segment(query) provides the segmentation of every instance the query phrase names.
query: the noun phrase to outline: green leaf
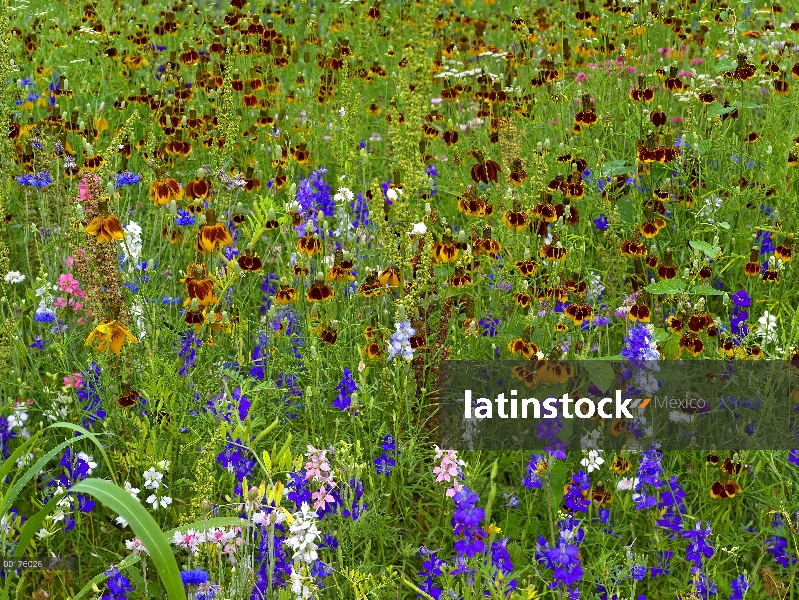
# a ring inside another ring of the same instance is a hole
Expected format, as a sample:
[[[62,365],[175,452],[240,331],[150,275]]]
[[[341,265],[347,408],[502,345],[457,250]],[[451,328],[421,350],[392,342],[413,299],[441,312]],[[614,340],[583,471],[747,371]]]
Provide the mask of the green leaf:
[[[672,295],[679,294],[685,291],[686,285],[682,279],[673,279],[669,280],[665,280],[651,284],[644,289],[651,294],[670,294]]]
[[[631,202],[627,200],[624,200],[617,203],[619,212],[622,222],[628,225],[632,224],[634,219],[634,208]]]
[[[656,328],[652,339],[655,343],[659,343],[669,338],[670,333],[661,328]]]
[[[707,108],[707,116],[712,117],[721,116],[732,112],[738,108],[734,105],[727,107],[718,102],[714,102]]]
[[[693,295],[722,295],[725,293],[722,291],[714,288],[709,285],[705,284],[701,284],[693,287],[689,293]]]
[[[710,144],[711,144],[710,140],[702,140],[698,145],[698,149],[700,156],[706,154],[710,149]]]
[[[691,247],[697,250],[702,252],[710,259],[715,259],[718,255],[722,248],[700,240],[691,240],[689,243]]]
[[[591,382],[604,391],[610,389],[615,379],[615,375],[612,367],[610,361],[604,360],[588,360],[583,363],[586,369],[591,376]]]
[[[737,62],[731,59],[726,59],[718,62],[715,71],[718,74],[724,72],[733,70],[737,66]],[[726,19],[725,15],[727,11],[722,11],[722,19]]]
[[[634,169],[634,166],[624,160],[616,160],[605,164],[600,172],[601,177],[612,177],[621,174],[627,174]]]
[[[147,509],[122,488],[109,481],[94,478],[84,480],[71,487],[69,491],[91,495],[128,522],[135,536],[139,538],[147,550],[170,600],[187,600],[184,588],[176,560],[165,535]]]
[[[731,226],[730,225],[728,222],[725,221],[723,222],[718,223],[719,226],[726,230],[729,230]]]

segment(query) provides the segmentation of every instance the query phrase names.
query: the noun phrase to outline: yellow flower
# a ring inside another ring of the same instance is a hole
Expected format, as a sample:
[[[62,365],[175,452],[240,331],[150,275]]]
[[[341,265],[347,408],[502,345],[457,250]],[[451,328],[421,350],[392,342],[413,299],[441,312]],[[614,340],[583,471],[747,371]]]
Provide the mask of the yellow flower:
[[[84,232],[97,237],[97,243],[99,244],[107,241],[123,239],[125,233],[117,217],[111,215],[103,216],[101,215],[96,217],[85,227]]]
[[[88,336],[85,345],[91,345],[97,338],[98,342],[97,350],[104,353],[109,345],[111,350],[118,355],[125,340],[128,339],[132,343],[138,343],[138,340],[123,323],[114,320],[110,321],[103,320]]]

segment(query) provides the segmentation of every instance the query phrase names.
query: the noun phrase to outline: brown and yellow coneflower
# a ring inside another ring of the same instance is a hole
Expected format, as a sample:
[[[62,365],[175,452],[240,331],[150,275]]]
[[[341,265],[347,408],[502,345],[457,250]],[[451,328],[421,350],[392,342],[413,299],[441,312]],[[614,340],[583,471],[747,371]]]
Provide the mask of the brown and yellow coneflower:
[[[309,302],[318,302],[330,300],[334,297],[335,293],[324,281],[324,274],[318,273],[311,287],[305,296]]]
[[[221,222],[217,222],[214,209],[209,209],[206,214],[206,223],[202,226],[198,235],[197,244],[198,251],[202,254],[220,249],[233,243],[233,240],[225,225]]]
[[[759,261],[759,251],[757,247],[753,247],[750,253],[749,261],[745,264],[744,271],[746,275],[754,277],[758,276],[761,272],[761,265]]]
[[[218,301],[214,291],[214,282],[207,275],[207,266],[203,263],[190,263],[186,270],[186,278],[180,281],[186,285],[187,298],[184,303],[184,306],[188,306],[192,301],[196,300],[198,307],[203,308],[217,303]]]
[[[161,181],[153,181],[150,188],[149,199],[158,205],[165,206],[174,200],[179,201],[184,197],[184,190],[177,181],[169,177]]]
[[[107,201],[102,201],[98,203],[98,207],[100,214],[93,219],[84,229],[85,233],[95,236],[98,244],[115,240],[120,240],[124,238],[125,233],[117,217],[108,213]]]

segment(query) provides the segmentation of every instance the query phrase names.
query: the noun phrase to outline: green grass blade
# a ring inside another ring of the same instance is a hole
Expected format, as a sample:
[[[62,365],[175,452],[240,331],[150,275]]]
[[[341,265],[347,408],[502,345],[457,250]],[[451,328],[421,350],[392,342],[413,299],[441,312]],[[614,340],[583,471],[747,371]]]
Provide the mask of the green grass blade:
[[[47,516],[56,508],[57,504],[66,494],[66,492],[56,495],[38,512],[27,520],[23,528],[20,533],[17,548],[14,555],[15,558],[23,558],[28,545],[34,534],[37,532]]]
[[[128,492],[110,481],[92,478],[84,480],[71,487],[70,491],[91,495],[128,522],[133,532],[143,543],[163,583],[169,600],[186,600],[186,595],[176,560],[164,533],[143,505],[132,498]]]
[[[20,479],[16,481],[10,491],[4,496],[2,506],[0,506],[0,516],[6,514],[11,507],[12,503],[25,485],[40,472],[44,465],[60,452],[67,446],[76,440],[73,438],[61,443],[41,458],[30,468],[25,473]],[[11,459],[5,462],[8,463]]]

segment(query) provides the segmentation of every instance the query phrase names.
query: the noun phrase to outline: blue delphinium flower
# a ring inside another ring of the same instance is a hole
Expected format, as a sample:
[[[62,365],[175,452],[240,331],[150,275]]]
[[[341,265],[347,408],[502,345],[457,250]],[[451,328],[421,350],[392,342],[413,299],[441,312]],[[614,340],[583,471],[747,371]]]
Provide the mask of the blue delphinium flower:
[[[35,341],[27,347],[40,350],[44,350],[44,345],[50,340],[43,340],[40,335],[37,335]]]
[[[738,577],[731,581],[731,591],[730,600],[743,600],[743,594],[749,589],[749,585],[746,580],[745,574],[738,575]]]
[[[100,367],[93,361],[90,367],[82,372],[82,383],[76,393],[83,405],[84,416],[81,423],[83,427],[88,429],[94,422],[105,419],[106,411],[101,408],[103,389],[100,380]]]
[[[544,457],[532,453],[526,469],[526,475],[522,480],[522,484],[529,489],[541,489],[543,480],[542,473],[546,474],[547,466]]]
[[[181,335],[181,345],[179,351],[179,357],[184,359],[183,367],[179,370],[179,374],[183,376],[188,376],[189,372],[196,364],[196,352],[201,346],[203,341],[200,337],[195,335],[192,331],[187,331]]]
[[[339,383],[335,388],[338,393],[337,397],[333,402],[333,406],[343,411],[350,408],[352,399],[352,394],[359,389],[352,377],[352,373],[346,366],[343,371],[343,376]]]
[[[430,176],[432,180],[432,184],[431,188],[429,192],[430,196],[437,194],[436,184],[436,180],[439,176],[439,174],[436,170],[434,164],[429,164],[426,172],[428,176]]]
[[[585,493],[590,491],[590,480],[582,468],[577,474],[573,475],[564,496],[565,506],[575,512],[586,512],[591,502],[585,497]]]
[[[477,553],[484,552],[484,544],[483,540],[487,535],[480,525],[485,516],[485,511],[476,505],[479,499],[477,494],[471,491],[466,485],[452,497],[455,504],[455,509],[452,521],[455,536],[461,538],[456,541],[454,548],[458,553],[468,558],[472,558]]]
[[[661,517],[657,520],[657,524],[661,527],[670,531],[670,536],[674,537],[682,531],[682,517],[687,511],[684,501],[686,494],[678,482],[677,475],[671,477],[668,483],[668,489],[663,492],[658,508],[663,511]]]
[[[619,354],[634,363],[640,364],[648,360],[657,360],[659,356],[656,345],[652,337],[653,329],[648,325],[636,322],[631,328],[628,334],[624,339],[624,347]]]
[[[360,226],[366,227],[370,224],[369,217],[369,211],[367,201],[363,193],[359,192],[354,199],[349,205],[353,214],[352,225],[355,229]]]
[[[694,529],[688,529],[682,532],[682,537],[691,540],[686,550],[686,560],[694,563],[697,567],[701,568],[702,558],[710,558],[714,555],[714,551],[708,540],[712,532],[709,521],[703,529],[701,521],[697,521],[695,525]]]
[[[103,574],[109,578],[107,582],[108,593],[102,596],[101,600],[127,600],[129,592],[136,590],[128,579],[119,572],[116,566],[112,565],[110,569]]]
[[[425,546],[420,546],[420,556],[424,559],[422,564],[423,570],[416,575],[425,578],[419,588],[436,600],[440,600],[443,595],[443,589],[435,585],[435,580],[443,575],[445,570],[448,566],[447,562],[437,557],[436,554],[439,550],[428,550]]]
[[[82,452],[75,454],[71,449],[67,448],[59,463],[63,470],[61,474],[50,482],[49,486],[52,493],[51,498],[56,496],[59,491],[66,491],[77,483],[87,478],[91,473],[94,463],[89,464],[90,458]],[[71,531],[76,524],[73,514],[76,509],[84,513],[90,513],[95,506],[95,502],[81,494],[67,494],[64,498],[68,500],[68,508],[63,509],[64,515],[65,531]]]
[[[413,358],[414,351],[411,346],[410,339],[416,332],[409,320],[395,323],[396,330],[391,336],[389,344],[389,353],[388,360],[391,361],[399,354],[408,361]]]
[[[632,498],[636,505],[636,510],[643,510],[655,507],[657,504],[657,498],[649,493],[647,486],[651,486],[656,490],[660,490],[663,482],[660,480],[660,476],[663,472],[661,461],[663,454],[655,450],[651,449],[642,452],[642,459],[636,476],[638,480],[634,488]]]
[[[251,450],[243,444],[240,438],[234,439],[228,434],[227,444],[217,457],[217,461],[224,468],[235,475],[236,484],[234,488],[234,494],[239,495],[243,494],[242,485],[243,478],[250,477],[257,462]]]
[[[374,460],[374,464],[376,465],[377,473],[385,476],[389,476],[396,463],[395,457],[398,452],[396,449],[396,440],[391,434],[387,434],[382,443],[383,454]]]
[[[320,210],[325,217],[332,217],[335,212],[335,204],[329,192],[333,189],[324,181],[324,176],[327,170],[324,166],[314,171],[305,179],[300,182],[296,196],[296,200],[300,207],[300,213],[304,220],[295,228],[302,236],[306,232],[307,223],[311,222],[314,227],[314,231],[318,231],[317,216]]]
[[[609,227],[609,223],[607,218],[605,214],[600,214],[598,218],[593,220],[594,224],[598,230],[603,231]]]
[[[489,315],[479,321],[479,325],[483,330],[482,337],[494,337],[496,334],[496,330],[500,323],[500,319],[496,319]]]
[[[219,591],[220,587],[219,585],[213,585],[207,582],[206,583],[199,585],[195,595],[195,600],[215,600]]]
[[[552,589],[559,589],[570,593],[569,597],[579,598],[579,583],[582,579],[583,571],[579,555],[579,546],[584,536],[584,531],[579,525],[579,521],[571,517],[558,522],[559,530],[559,538],[551,548],[545,537],[541,536],[536,546],[536,560],[547,568],[553,571],[553,582],[548,586]]]

